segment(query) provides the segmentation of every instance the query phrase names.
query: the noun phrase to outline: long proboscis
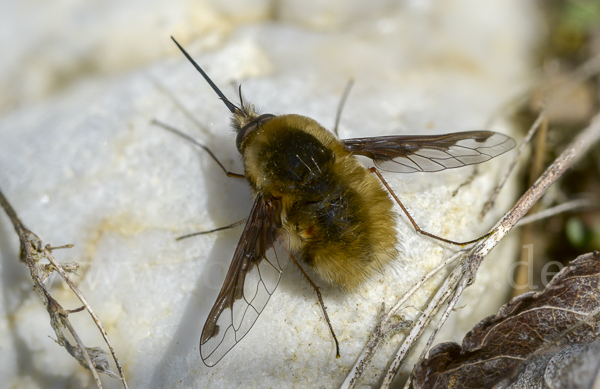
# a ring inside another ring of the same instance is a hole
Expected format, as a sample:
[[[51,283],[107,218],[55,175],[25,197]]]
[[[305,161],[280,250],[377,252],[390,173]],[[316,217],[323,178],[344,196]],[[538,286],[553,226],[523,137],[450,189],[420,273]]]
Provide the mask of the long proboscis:
[[[234,114],[239,111],[239,108],[232,103],[221,91],[213,82],[210,78],[196,62],[192,58],[180,44],[176,41],[174,37],[171,36],[171,38],[181,51],[203,77],[219,97],[224,103],[230,111],[230,112]]]

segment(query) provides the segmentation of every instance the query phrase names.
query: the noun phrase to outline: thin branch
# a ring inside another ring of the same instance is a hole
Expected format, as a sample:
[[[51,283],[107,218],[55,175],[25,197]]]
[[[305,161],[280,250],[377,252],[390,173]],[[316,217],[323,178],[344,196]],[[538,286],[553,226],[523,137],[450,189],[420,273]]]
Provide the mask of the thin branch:
[[[444,296],[447,295],[450,300],[447,307],[442,314],[440,319],[437,323],[419,357],[415,365],[419,364],[426,356],[436,337],[439,332],[457,303],[465,288],[475,280],[458,277],[457,279],[453,277],[448,284],[449,286],[444,292]],[[429,304],[433,305],[433,309],[437,308],[437,311],[428,317],[430,322],[433,318],[433,317],[441,307],[445,301],[440,300],[440,303],[436,304]],[[459,277],[464,271],[460,265],[454,269]],[[408,379],[404,387],[405,389],[409,388],[412,380],[412,373]],[[444,289],[444,285],[439,289]],[[422,333],[425,328],[423,327]]]
[[[497,197],[514,169],[521,155],[539,128],[545,117],[545,111],[543,110],[539,115],[529,130],[527,134],[504,173],[502,178],[497,185],[489,199],[484,205],[479,217],[481,220],[493,206]]]
[[[485,256],[514,228],[518,221],[522,219],[555,181],[571,166],[584,156],[591,147],[600,140],[600,113],[592,119],[591,124],[579,134],[576,138],[546,170],[542,175],[517,202],[493,231],[492,235],[475,245],[471,250],[468,255],[464,257],[449,278],[452,282],[447,282],[437,291],[436,296],[452,296],[436,328],[441,328],[450,313],[454,308],[464,289],[473,282],[477,271]],[[416,343],[418,338],[411,339],[407,337],[393,361],[381,387],[388,388],[412,347],[412,343]],[[424,312],[435,312],[435,297]],[[453,283],[455,274],[461,274],[458,283]],[[431,345],[437,332],[434,332],[427,343]],[[421,354],[422,358],[429,349],[425,348]],[[417,332],[417,324],[410,333]],[[443,299],[438,299],[443,305]],[[419,320],[423,323],[427,320]]]
[[[550,108],[557,103],[568,97],[577,86],[586,81],[600,72],[600,54],[585,62],[574,71],[570,75],[566,80],[553,90],[553,92],[547,100],[545,106]],[[483,208],[480,215],[481,220],[492,206],[507,177],[513,169],[516,162],[516,157],[515,157],[501,182],[496,188],[490,199],[486,203]],[[526,139],[522,144],[518,151],[517,156],[519,155],[535,131],[534,128],[539,125],[540,117],[546,113],[542,110],[539,115],[538,118],[528,133]]]
[[[381,341],[387,333],[393,318],[402,305],[406,303],[410,297],[438,272],[453,262],[467,251],[461,250],[444,261],[425,275],[406,292],[390,310],[388,313],[382,312],[379,322],[376,326],[362,352],[340,389],[350,389],[355,387],[365,368],[372,358]]]
[[[83,366],[89,369],[94,377],[98,388],[103,388],[98,374],[98,370],[115,378],[120,378],[110,370],[110,365],[104,351],[98,347],[91,348],[85,347],[68,318],[69,313],[78,312],[80,309],[70,311],[66,310],[53,298],[44,285],[44,280],[51,271],[57,270],[75,292],[93,317],[97,320],[83,296],[67,276],[62,266],[52,257],[51,250],[65,247],[63,246],[53,248],[49,245],[43,247],[41,239],[34,233],[25,227],[0,189],[0,204],[10,219],[20,240],[20,259],[27,264],[34,284],[34,289],[38,291],[46,307],[50,317],[50,323],[57,337],[57,343],[62,346]],[[104,337],[111,349],[116,364],[121,374],[121,380],[125,388],[128,388],[123,372],[116,358],[107,336]],[[71,334],[76,343],[75,347],[64,334],[65,329]],[[47,259],[51,265],[40,264],[41,259]],[[104,336],[106,331],[100,329]]]
[[[405,294],[392,308],[387,316],[388,321],[393,315],[395,315],[397,311],[408,299],[411,296],[420,288],[430,279],[441,270],[453,262],[466,252],[468,250],[462,250],[457,252],[448,258],[428,273]]]
[[[381,387],[388,388],[397,372],[409,353],[416,345],[426,328],[433,318],[439,311],[444,303],[452,296],[454,288],[460,280],[462,274],[458,265],[446,279],[443,284],[438,290],[423,312],[419,317],[408,335],[404,340],[391,364]]]
[[[124,372],[119,362],[114,349],[106,331],[102,325],[99,319],[87,301],[82,293],[66,273],[60,264],[56,261],[47,246],[44,252],[45,256],[52,265],[71,289],[74,292],[90,315],[98,328],[112,355],[121,379],[125,388],[129,388],[125,379]]]
[[[87,366],[94,366],[90,369],[99,388],[102,388],[101,382],[97,372],[95,364],[92,360],[89,354],[88,350],[83,344],[81,339],[68,319],[67,320],[68,315],[64,312],[60,316],[62,320],[63,325],[67,328],[75,340],[81,353],[82,354]],[[76,350],[70,350],[67,346],[67,349],[71,355],[75,354]],[[61,310],[63,308],[59,306]]]
[[[555,89],[556,91],[548,102],[548,106],[560,101],[570,95],[577,86],[586,81],[600,72],[600,53],[585,62],[572,72],[566,80],[560,86]]]
[[[365,367],[370,361],[381,341],[385,335],[385,326],[392,316],[394,312],[398,310],[418,288],[422,286],[426,280],[433,276],[437,271],[456,259],[461,254],[460,252],[450,258],[437,268],[429,273],[400,299],[388,315],[382,315],[380,320],[370,337],[361,354],[343,384],[341,388],[346,389],[355,387]],[[600,72],[600,55],[583,64],[578,70],[572,73],[572,77],[555,93],[551,101],[552,102],[559,100],[568,94],[573,87],[579,83]],[[598,133],[598,117],[596,117],[590,126],[578,137],[578,141],[573,142],[570,147],[574,149],[579,156],[583,155],[592,144],[597,141],[600,136]],[[498,232],[506,228],[506,218],[512,215],[513,210],[507,214],[503,220],[488,238],[480,242],[472,249],[474,250],[480,247],[489,247],[481,252],[471,251],[471,259],[475,252],[482,256],[479,262],[483,259],[483,256],[489,252],[510,229],[506,230],[501,234]],[[454,308],[462,292],[472,281],[472,279],[463,277],[458,282],[454,284],[455,291],[452,295],[448,310],[444,311],[443,319],[436,327],[434,335],[430,338],[429,345],[432,343],[438,330],[442,327],[448,315]],[[403,351],[404,355],[396,366],[392,366],[388,372],[389,382],[385,383],[383,387],[389,386],[391,379],[396,373],[411,347],[407,338],[406,337]],[[541,123],[544,115],[543,110],[532,126],[526,138],[531,138]],[[513,211],[518,207],[526,207],[528,212],[530,208],[527,202],[528,198],[537,196],[528,192],[520,200],[524,203],[518,202]],[[516,106],[527,99],[528,94],[522,94],[512,105]],[[563,207],[555,207],[557,212],[566,212],[567,206]],[[432,300],[431,304],[428,307],[432,313],[437,302]],[[495,190],[494,198],[489,201],[493,202],[503,183]],[[423,326],[426,321],[421,322],[417,321],[415,327]],[[556,166],[560,165],[561,161],[558,158],[552,166]],[[462,259],[458,268],[464,267],[466,262]],[[502,181],[506,181],[506,177],[510,174],[511,167],[506,174]],[[568,162],[572,164],[577,160],[568,158]],[[582,206],[579,204],[572,204],[573,209]],[[422,332],[418,329],[413,328],[414,333]],[[527,142],[524,142],[520,149],[519,154],[521,151]],[[429,347],[424,350],[422,355],[425,355]],[[533,222],[535,215],[530,217]],[[443,286],[450,287],[446,282]],[[486,204],[485,207],[488,208],[492,206]],[[443,294],[441,301],[447,295]],[[419,337],[414,337],[415,343]],[[481,212],[483,216],[487,210]],[[539,218],[545,216],[540,213]],[[525,215],[518,215],[518,219]],[[512,166],[516,163],[513,161]],[[541,191],[545,192],[546,188]],[[449,277],[452,277],[453,272]],[[539,198],[537,197],[534,202]]]
[[[523,217],[518,223],[516,227],[520,227],[524,225],[548,218],[565,212],[570,212],[577,211],[594,207],[595,203],[589,199],[576,199],[544,210],[528,216]]]
[[[600,120],[597,116],[592,123],[565,151],[553,164],[531,189],[522,198],[493,231],[492,235],[475,246],[470,252],[469,258],[479,255],[482,259],[508,232],[506,226],[512,219],[519,209],[526,207],[526,211],[517,217],[521,218],[565,169],[576,161],[575,157],[583,155],[600,136]],[[398,366],[396,371],[421,335],[433,316],[444,302],[450,298],[450,305],[445,311],[432,336],[422,354],[424,356],[435,338],[435,336],[455,306],[464,289],[473,281],[474,277],[456,276],[466,274],[471,267],[469,259],[463,259],[438,291],[420,318],[416,321],[412,330],[403,343],[395,361]],[[440,270],[448,265],[466,252],[462,251],[456,253],[426,275],[401,297],[388,314],[382,316],[357,361],[348,375],[341,388],[345,389],[354,388],[367,364],[368,364],[385,335],[390,321],[403,304],[421,287]],[[583,202],[574,203],[560,207],[564,210],[568,208],[582,207]],[[563,170],[558,173],[553,171],[559,166]],[[474,251],[481,247],[483,251]]]

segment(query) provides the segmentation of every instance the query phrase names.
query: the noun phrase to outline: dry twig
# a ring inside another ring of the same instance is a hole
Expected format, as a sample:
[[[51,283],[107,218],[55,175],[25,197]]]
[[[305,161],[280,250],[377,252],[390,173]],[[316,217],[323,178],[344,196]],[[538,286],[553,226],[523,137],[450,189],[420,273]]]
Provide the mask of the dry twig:
[[[77,270],[77,265],[71,264],[63,266],[55,260],[52,254],[52,250],[71,247],[72,245],[53,247],[49,245],[44,246],[40,238],[34,233],[25,227],[10,204],[0,190],[0,204],[10,219],[19,237],[20,243],[20,259],[27,264],[34,287],[38,292],[47,309],[50,319],[50,323],[57,337],[56,342],[62,346],[84,367],[91,371],[98,388],[103,388],[97,372],[102,372],[116,379],[120,379],[126,389],[128,388],[123,372],[107,334],[97,317],[82,294],[65,272]],[[67,315],[83,310],[87,310],[98,327],[110,349],[120,375],[116,375],[111,369],[107,354],[99,347],[85,347],[69,320]],[[84,306],[73,310],[65,310],[51,295],[44,285],[44,281],[53,271],[57,271],[78,297]],[[68,337],[67,333],[76,341],[74,345]],[[49,264],[40,263],[44,259],[48,260]]]
[[[544,120],[545,116],[545,111],[542,111],[537,118],[529,130],[525,138],[522,142],[512,160],[505,171],[503,176],[495,188],[489,199],[484,205],[479,217],[481,220],[493,206],[498,195],[514,169],[523,151],[537,131]]]
[[[516,225],[547,190],[563,173],[589,150],[593,144],[600,140],[600,114],[593,119],[591,123],[563,152],[546,170],[543,174],[521,198],[494,229],[491,235],[477,244],[467,252],[463,251],[456,253],[426,275],[407,292],[387,314],[382,314],[380,320],[358,359],[342,386],[343,389],[353,388],[358,381],[365,367],[371,359],[380,343],[389,332],[392,326],[391,321],[398,309],[424,284],[439,271],[460,257],[459,263],[448,277],[416,321],[400,347],[385,377],[382,388],[389,388],[394,377],[432,319],[445,303],[449,302],[420,356],[420,360],[424,358],[439,331],[454,308],[465,288],[474,281],[476,273],[483,259]],[[410,386],[410,378],[406,385]]]
[[[385,335],[387,335],[394,326],[395,323],[392,320],[399,308],[420,288],[436,274],[441,270],[453,262],[462,255],[465,251],[459,251],[440,264],[425,275],[407,291],[391,309],[387,314],[382,313],[379,322],[370,337],[361,354],[342,385],[340,389],[350,389],[355,387],[366,366],[370,361]]]
[[[560,214],[566,212],[572,212],[587,209],[593,208],[595,206],[595,202],[590,199],[586,198],[582,198],[566,202],[533,214],[526,216],[521,219],[517,225],[519,227]]]
[[[463,257],[450,276],[427,307],[425,313],[431,312],[435,314],[446,301],[450,300],[442,316],[428,342],[428,346],[422,351],[419,361],[423,359],[434,339],[437,332],[443,325],[448,316],[455,306],[464,289],[474,281],[478,268],[485,257],[515,226],[558,178],[590,149],[592,145],[600,140],[600,113],[593,118],[590,125],[583,131],[576,138],[546,170],[542,175],[517,202],[493,230],[493,234],[473,247],[468,254]],[[422,333],[426,324],[430,321],[433,315],[420,321],[413,328],[396,355],[382,384],[382,388],[388,388],[403,362],[419,337],[410,338],[413,333]],[[409,379],[405,387],[410,385]],[[426,315],[424,313],[419,319]]]
[[[550,107],[564,100],[577,86],[586,81],[600,72],[600,55],[597,55],[584,63],[575,70],[571,74],[563,83],[558,86],[548,98],[545,104],[546,107]],[[490,199],[485,203],[480,215],[481,220],[492,207],[498,194],[505,183],[506,180],[514,168],[517,160],[526,145],[527,145],[541,123],[542,117],[545,117],[545,110],[542,110],[526,136],[526,138],[519,148],[517,153],[500,182],[495,189]],[[521,96],[515,100],[514,107],[527,100],[530,93],[528,92]]]

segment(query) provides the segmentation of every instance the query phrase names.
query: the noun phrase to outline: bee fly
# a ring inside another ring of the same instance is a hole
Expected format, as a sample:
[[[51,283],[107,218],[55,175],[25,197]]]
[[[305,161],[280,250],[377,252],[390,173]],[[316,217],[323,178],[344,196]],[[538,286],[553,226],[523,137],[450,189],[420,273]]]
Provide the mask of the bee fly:
[[[360,155],[370,158],[381,170],[401,173],[432,172],[484,162],[513,148],[515,143],[510,137],[489,131],[477,131],[428,136],[397,135],[340,140],[313,119],[294,114],[278,115],[257,113],[252,106],[243,101],[240,93],[240,105],[236,106],[225,96],[187,52],[172,38],[175,43],[215,92],[232,114],[232,125],[236,132],[236,146],[243,159],[244,175],[229,172],[209,149],[186,135],[162,123],[155,123],[180,135],[206,150],[227,176],[246,179],[256,197],[222,286],[201,333],[200,352],[206,366],[213,366],[248,333],[277,287],[283,270],[290,257],[316,291],[335,342],[338,357],[339,348],[318,289],[301,267],[299,260],[326,282],[347,291],[355,290],[385,265],[396,258],[398,242],[392,197],[402,209],[418,232],[450,244],[465,245],[478,240],[461,243],[441,238],[420,229],[376,168],[366,169],[355,156]]]

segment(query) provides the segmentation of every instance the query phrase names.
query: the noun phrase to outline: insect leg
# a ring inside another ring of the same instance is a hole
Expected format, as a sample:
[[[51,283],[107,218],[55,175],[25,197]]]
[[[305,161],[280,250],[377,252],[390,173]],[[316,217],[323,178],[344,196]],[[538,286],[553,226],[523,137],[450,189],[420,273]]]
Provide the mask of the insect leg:
[[[334,129],[333,131],[336,137],[339,138],[338,129],[342,111],[351,89],[355,81],[351,78],[348,83],[343,93],[342,98],[339,104],[337,109],[335,122]]]
[[[370,173],[376,174],[377,176],[391,195],[407,216],[410,221],[417,232],[435,239],[443,242],[463,247],[470,244],[475,243],[491,235],[491,232],[477,239],[465,242],[457,242],[443,238],[425,231],[420,228],[399,199],[381,174],[376,168],[372,167],[368,169]]]
[[[243,174],[234,173],[227,170],[210,149],[206,146],[200,143],[188,135],[173,127],[154,119],[151,123],[176,134],[180,136],[195,145],[205,150],[218,165],[221,169],[228,177],[239,178],[246,178]]]
[[[191,237],[199,235],[202,235],[220,231],[223,230],[233,228],[238,226],[246,222],[247,218],[242,220],[238,221],[229,225],[222,227],[206,231],[197,232],[178,237],[176,239],[177,241]]]
[[[339,344],[336,336],[327,313],[326,308],[322,299],[319,289],[310,278],[297,261],[294,256],[290,252],[290,256],[293,261],[300,270],[301,272],[315,290],[317,294],[318,299],[321,306],[327,323],[334,340],[336,348],[336,358],[340,358]]]

